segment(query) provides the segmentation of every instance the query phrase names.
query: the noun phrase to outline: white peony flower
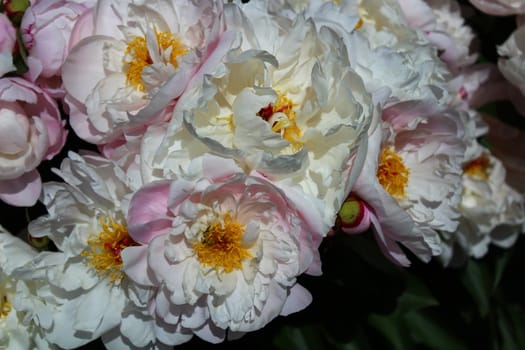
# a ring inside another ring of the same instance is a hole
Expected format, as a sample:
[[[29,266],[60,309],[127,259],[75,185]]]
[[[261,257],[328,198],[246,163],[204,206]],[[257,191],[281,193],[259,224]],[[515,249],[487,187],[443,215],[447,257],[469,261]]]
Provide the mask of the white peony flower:
[[[394,1],[372,0],[363,1],[353,0],[334,1],[312,0],[305,6],[295,6],[293,1],[285,1],[281,8],[276,9],[273,2],[268,2],[268,8],[276,13],[282,13],[292,19],[299,14],[312,19],[319,31],[325,26],[335,31],[344,41],[351,66],[363,80],[366,88],[373,96],[374,103],[384,105],[392,101],[433,98],[443,102],[448,98],[446,79],[448,75],[445,65],[439,60],[436,50],[429,42],[423,32],[410,29],[398,3]],[[243,9],[249,9],[250,2]]]
[[[43,339],[41,329],[38,328],[38,324],[28,321],[25,313],[21,310],[17,308],[17,298],[19,293],[28,288],[35,288],[42,284],[38,282],[28,281],[27,284],[17,278],[17,269],[30,261],[37,253],[34,249],[20,239],[13,236],[0,226],[0,349],[33,350],[39,349],[43,350],[56,348]]]
[[[122,270],[121,252],[127,247],[137,244],[128,235],[126,222],[127,202],[132,191],[122,171],[106,159],[96,156],[79,156],[71,152],[57,172],[65,182],[44,183],[42,201],[48,210],[48,214],[31,222],[28,228],[31,235],[35,237],[48,236],[58,248],[59,252],[42,252],[27,267],[23,277],[28,280],[43,279],[48,283],[35,291],[41,302],[37,309],[30,303],[22,303],[35,321],[51,317],[50,321],[40,325],[48,340],[62,348],[73,349],[100,337],[108,349],[120,349],[124,346],[155,348],[163,348],[163,344],[157,343],[146,308],[140,301],[149,294],[148,289],[137,285],[126,278]],[[29,290],[24,295],[31,295]]]
[[[374,81],[376,86],[385,85],[391,89],[392,98],[399,101],[418,99],[435,99],[439,101],[445,101],[448,97],[446,82],[449,73],[445,66],[438,57],[435,47],[431,45],[423,32],[410,29],[398,2],[390,0],[360,0],[358,10],[362,25],[351,38],[352,42],[348,45],[357,53],[350,57],[360,69],[355,68],[367,85],[369,80]],[[361,49],[365,50],[362,54]]]
[[[370,96],[365,90],[361,79],[350,69],[344,45],[334,32],[328,29],[317,33],[313,22],[300,17],[293,23],[284,18],[281,26],[266,30],[267,26],[257,26],[269,21],[267,12],[250,21],[237,6],[231,5],[226,10],[229,28],[242,31],[242,50],[234,49],[225,57],[224,66],[206,78],[197,105],[184,114],[184,126],[208,147],[211,152],[221,156],[235,159],[246,172],[256,170],[279,185],[296,186],[309,196],[325,202],[323,219],[328,228],[333,224],[336,212],[344,198],[349,172],[359,170],[351,167],[351,160],[356,154],[372,119],[374,111]],[[168,145],[176,142],[176,132],[167,135]],[[280,22],[273,19],[274,26]]]
[[[445,248],[450,251],[440,259],[447,265],[464,255],[479,258],[483,257],[488,251],[490,243],[503,248],[508,248],[515,243],[525,223],[525,198],[519,193],[508,185],[505,180],[506,172],[500,160],[495,157],[486,150],[482,150],[479,156],[464,163],[462,177],[463,191],[459,208],[462,217],[456,233],[446,235]],[[453,247],[454,243],[458,243],[459,247]]]

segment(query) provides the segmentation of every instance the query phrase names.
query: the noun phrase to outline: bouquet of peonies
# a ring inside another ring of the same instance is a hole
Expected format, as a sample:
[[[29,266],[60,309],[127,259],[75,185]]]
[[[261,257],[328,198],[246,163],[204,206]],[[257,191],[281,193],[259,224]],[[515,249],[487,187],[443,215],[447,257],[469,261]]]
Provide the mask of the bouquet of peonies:
[[[233,1],[186,0],[3,0],[0,16],[0,191],[3,213],[27,213],[29,222],[4,214],[0,236],[0,349],[74,349],[99,340],[109,349],[167,349],[196,337],[211,344],[235,339],[268,326],[274,319],[304,310],[317,298],[307,287],[325,272],[326,245],[340,238],[365,237],[398,270],[413,264],[436,262],[445,269],[457,268],[486,255],[492,246],[510,249],[525,230],[524,171],[518,152],[523,150],[523,132],[492,117],[481,107],[505,100],[517,114],[525,114],[525,26],[518,27],[498,49],[497,64],[481,56],[473,30],[465,19],[477,9],[496,16],[525,13],[525,1],[471,1],[474,6],[452,0],[267,0]]]

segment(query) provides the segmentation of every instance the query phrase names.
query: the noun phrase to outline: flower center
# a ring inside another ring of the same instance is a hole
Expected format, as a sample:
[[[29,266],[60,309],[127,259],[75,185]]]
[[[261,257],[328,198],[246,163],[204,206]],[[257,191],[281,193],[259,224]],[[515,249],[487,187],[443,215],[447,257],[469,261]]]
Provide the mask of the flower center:
[[[302,132],[296,122],[296,112],[293,110],[296,105],[285,95],[279,93],[276,101],[274,104],[270,104],[260,109],[257,115],[270,124],[272,131],[281,134],[282,137],[291,143],[293,150],[296,151],[301,148],[303,143],[301,142]]]
[[[0,319],[7,317],[12,308],[12,306],[11,304],[5,295],[0,298]]]
[[[464,173],[473,178],[481,180],[488,180],[489,176],[488,170],[490,165],[490,159],[485,155],[483,155],[465,164],[463,168]]]
[[[410,171],[404,164],[402,159],[392,147],[389,146],[382,149],[379,164],[377,171],[377,177],[380,183],[385,190],[396,199],[403,199],[406,195],[406,188]]]
[[[242,268],[242,260],[253,257],[249,251],[242,245],[242,238],[244,231],[244,226],[233,219],[228,211],[222,218],[212,223],[204,232],[201,240],[193,244],[193,248],[201,264],[214,267],[217,270],[221,268],[228,273]]]
[[[121,280],[123,276],[121,269],[122,265],[121,251],[127,247],[139,245],[128,235],[126,227],[116,222],[110,217],[104,217],[99,220],[102,229],[98,234],[89,235],[87,242],[90,248],[80,254],[87,258],[86,264],[95,270],[99,275],[110,278],[110,284]]]
[[[154,63],[152,58],[148,49],[146,36],[136,37],[127,45],[123,62],[126,68],[126,80],[127,84],[132,86],[139,91],[144,91],[145,88],[142,77],[142,73],[144,68]],[[158,46],[158,53],[165,63],[170,63],[176,69],[178,65],[177,57],[187,54],[188,50],[182,42],[171,33],[165,32],[157,32],[155,29],[155,34]]]

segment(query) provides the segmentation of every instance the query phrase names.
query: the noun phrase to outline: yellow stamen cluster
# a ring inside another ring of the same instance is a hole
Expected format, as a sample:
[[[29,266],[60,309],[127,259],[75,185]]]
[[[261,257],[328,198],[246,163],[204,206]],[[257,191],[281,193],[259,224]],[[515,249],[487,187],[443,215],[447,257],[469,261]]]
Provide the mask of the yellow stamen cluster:
[[[403,160],[391,146],[383,148],[380,156],[379,165],[377,171],[377,177],[379,182],[386,191],[396,199],[403,199],[406,195],[406,189],[408,182],[410,170],[404,165]]]
[[[153,63],[152,59],[148,50],[146,38],[143,36],[141,37],[135,37],[127,46],[125,53],[125,58],[123,62],[126,68],[126,82],[140,91],[144,91],[145,89],[142,78],[142,70]],[[187,53],[188,51],[187,47],[177,38],[172,33],[164,32],[159,32],[155,31],[156,38],[158,43],[159,55],[170,49],[169,62],[174,68],[178,68],[178,63],[177,58]],[[127,59],[131,57],[128,61]]]
[[[128,236],[127,227],[116,222],[110,217],[104,217],[99,220],[101,231],[97,234],[90,235],[87,242],[90,248],[80,254],[86,258],[86,264],[97,272],[100,276],[109,278],[111,284],[119,281],[123,278],[121,253],[126,247],[139,245]]]
[[[218,271],[221,269],[228,273],[242,268],[242,261],[253,257],[249,251],[242,245],[242,237],[244,233],[244,226],[233,219],[228,211],[222,218],[213,222],[204,233],[201,240],[193,244],[193,249],[202,265],[214,267]]]
[[[7,317],[10,312],[12,308],[12,306],[6,296],[3,296],[1,300],[0,301],[0,319]]]
[[[280,133],[282,137],[291,143],[293,149],[297,150],[301,148],[303,143],[301,141],[302,135],[302,131],[296,123],[296,113],[293,108],[297,105],[284,94],[279,93],[276,102],[261,109],[257,114],[258,116],[271,123],[271,129],[273,132]],[[274,117],[277,113],[281,113],[278,117]]]
[[[463,168],[464,173],[473,178],[485,181],[489,179],[489,175],[490,159],[485,155],[483,155],[465,164]]]

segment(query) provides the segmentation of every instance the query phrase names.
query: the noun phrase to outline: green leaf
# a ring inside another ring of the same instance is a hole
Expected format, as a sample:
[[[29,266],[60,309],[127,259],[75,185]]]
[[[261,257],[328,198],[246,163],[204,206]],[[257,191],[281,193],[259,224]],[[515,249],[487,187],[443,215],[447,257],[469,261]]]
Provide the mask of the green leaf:
[[[438,301],[432,294],[425,284],[424,284],[418,279],[414,276],[407,274],[406,280],[407,282],[407,287],[403,294],[399,297],[398,302],[398,306],[397,311],[401,314],[410,311],[424,308],[439,305]]]
[[[511,255],[511,251],[506,251],[501,254],[501,255],[497,257],[495,262],[494,265],[494,274],[493,272],[494,277],[492,285],[493,290],[495,290],[498,286],[503,276],[503,274],[512,254]]]
[[[434,297],[426,286],[416,276],[408,274],[405,275],[406,285],[406,289],[399,297],[395,311],[389,315],[381,315],[373,314],[369,316],[368,320],[369,324],[377,330],[390,344],[396,350],[404,350],[412,348],[413,344],[410,341],[410,333],[405,325],[403,316],[409,312],[438,305],[439,303]]]
[[[321,332],[321,327],[313,325],[309,325],[302,327],[294,327],[286,326],[281,329],[274,339],[274,344],[278,349],[287,350],[315,350],[324,348],[323,338]]]
[[[497,315],[497,323],[501,338],[501,350],[520,350],[525,348],[525,314],[523,309],[516,305],[505,306],[504,304],[503,308],[498,310]]]
[[[464,286],[477,303],[480,316],[483,318],[487,316],[490,306],[490,290],[491,292],[488,273],[482,264],[472,259],[470,259],[460,276],[461,281]]]
[[[376,329],[392,346],[393,349],[398,350],[405,350],[410,349],[409,334],[403,325],[398,316],[390,316],[374,315],[370,315],[368,320],[370,325]]]
[[[350,341],[346,341],[342,342],[330,337],[329,333],[325,332],[328,341],[331,346],[330,348],[333,348],[337,350],[372,350],[376,348],[376,347],[370,345],[370,337],[367,333],[365,327],[357,327],[355,334]]]
[[[427,315],[420,311],[414,311],[406,314],[404,317],[407,327],[416,341],[434,350],[463,350],[469,348],[463,342],[449,331],[448,330],[447,325],[440,324],[438,320]]]

